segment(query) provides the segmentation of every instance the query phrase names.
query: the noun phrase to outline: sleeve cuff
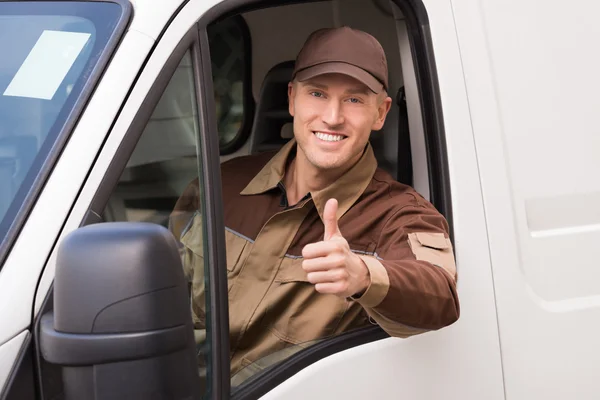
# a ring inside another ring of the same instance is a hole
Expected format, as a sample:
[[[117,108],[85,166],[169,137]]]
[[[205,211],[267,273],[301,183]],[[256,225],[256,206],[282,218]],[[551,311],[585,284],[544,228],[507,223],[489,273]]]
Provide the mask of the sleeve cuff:
[[[380,304],[387,295],[390,285],[389,277],[386,269],[380,261],[373,257],[363,255],[359,255],[367,267],[369,271],[371,282],[366,291],[358,298],[352,298],[364,307],[373,308]]]

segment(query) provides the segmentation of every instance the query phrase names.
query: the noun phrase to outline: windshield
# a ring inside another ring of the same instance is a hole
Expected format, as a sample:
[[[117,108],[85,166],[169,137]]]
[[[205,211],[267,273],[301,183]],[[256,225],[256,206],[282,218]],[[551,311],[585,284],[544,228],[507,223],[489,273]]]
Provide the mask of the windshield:
[[[73,113],[83,100],[82,92],[116,28],[123,10],[119,4],[107,2],[44,2],[0,2],[0,244],[4,241],[24,205],[34,197],[34,184],[39,186],[41,172],[49,170],[48,155],[61,149],[54,148],[58,140],[68,134],[64,128],[78,116]]]

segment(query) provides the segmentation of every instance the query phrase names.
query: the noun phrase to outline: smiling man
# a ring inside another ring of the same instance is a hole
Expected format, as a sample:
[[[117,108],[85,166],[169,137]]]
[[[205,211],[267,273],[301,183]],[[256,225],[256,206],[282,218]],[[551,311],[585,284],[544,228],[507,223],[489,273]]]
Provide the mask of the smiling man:
[[[288,87],[289,111],[293,118],[294,138],[275,154],[263,154],[237,158],[222,165],[223,191],[229,289],[231,359],[232,374],[244,369],[268,365],[307,343],[374,323],[393,336],[406,337],[452,324],[459,316],[459,304],[456,291],[456,268],[446,220],[432,205],[411,188],[398,182],[379,168],[368,140],[371,132],[382,129],[392,101],[387,95],[388,75],[386,58],[380,43],[367,33],[344,27],[319,30],[311,35],[297,57],[293,78]],[[181,241],[184,267],[192,285],[192,311],[196,329],[205,329],[204,266],[201,216],[196,212],[190,224],[188,212],[199,209],[197,180],[182,195],[172,215],[172,230]]]

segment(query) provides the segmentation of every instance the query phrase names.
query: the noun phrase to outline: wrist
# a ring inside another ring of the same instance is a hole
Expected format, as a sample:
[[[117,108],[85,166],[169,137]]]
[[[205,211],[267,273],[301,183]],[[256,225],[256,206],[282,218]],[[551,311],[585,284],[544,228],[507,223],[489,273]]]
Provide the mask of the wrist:
[[[359,288],[351,297],[355,299],[359,298],[366,292],[369,287],[371,283],[371,279],[370,272],[365,263],[361,258],[357,256],[362,266],[362,271]]]

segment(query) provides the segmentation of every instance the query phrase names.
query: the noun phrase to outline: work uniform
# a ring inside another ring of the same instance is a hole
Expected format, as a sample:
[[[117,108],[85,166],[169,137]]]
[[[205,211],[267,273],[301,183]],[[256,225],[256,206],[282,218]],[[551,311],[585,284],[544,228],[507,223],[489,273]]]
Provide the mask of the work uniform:
[[[231,361],[232,374],[270,354],[284,349],[376,323],[392,336],[405,337],[446,326],[454,322],[459,316],[459,304],[456,291],[456,269],[446,219],[411,187],[396,182],[389,174],[378,168],[371,146],[367,145],[359,161],[343,176],[327,188],[307,194],[298,204],[288,205],[283,181],[287,163],[295,153],[296,143],[292,139],[276,154],[268,153],[237,158],[222,164],[223,193],[229,298]],[[369,270],[371,284],[359,298],[345,298],[317,292],[302,268],[302,250],[305,245],[323,240],[324,228],[322,217],[325,204],[330,197],[338,200],[338,222],[340,231],[354,253],[362,259]],[[173,230],[183,245],[182,254],[185,272],[192,284],[192,313],[196,329],[205,327],[204,266],[201,214],[197,211],[190,222],[185,216],[192,210],[198,210],[198,181],[188,187],[176,206],[173,215]]]

